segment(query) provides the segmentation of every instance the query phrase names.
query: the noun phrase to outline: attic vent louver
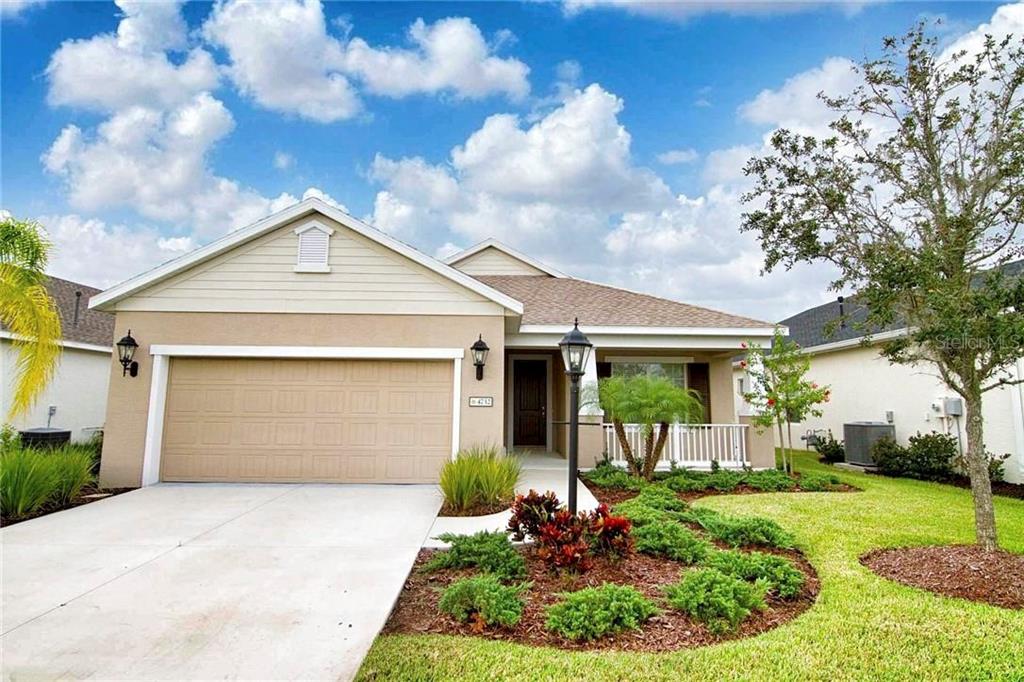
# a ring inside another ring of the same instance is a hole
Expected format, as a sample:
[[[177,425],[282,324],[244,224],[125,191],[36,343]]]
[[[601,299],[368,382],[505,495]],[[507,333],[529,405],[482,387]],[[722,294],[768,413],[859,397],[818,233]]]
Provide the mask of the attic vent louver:
[[[315,222],[304,225],[294,231],[298,236],[297,258],[295,272],[318,273],[330,272],[329,257],[330,236],[334,233],[333,229]]]

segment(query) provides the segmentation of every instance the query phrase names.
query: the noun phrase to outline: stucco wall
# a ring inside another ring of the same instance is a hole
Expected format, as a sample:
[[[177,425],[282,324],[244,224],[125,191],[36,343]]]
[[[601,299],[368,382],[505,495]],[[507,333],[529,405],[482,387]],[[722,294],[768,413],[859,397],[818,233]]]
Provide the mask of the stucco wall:
[[[232,313],[118,312],[116,322],[117,331],[130,329],[140,345],[136,357],[140,364],[138,377],[121,377],[121,367],[112,362],[108,368],[110,385],[100,482],[108,486],[135,486],[140,485],[152,365],[149,347],[154,344],[409,347],[467,348],[462,365],[460,443],[464,446],[480,443],[500,443],[503,431],[504,321],[501,316],[451,316],[280,314]],[[468,348],[481,333],[491,349],[482,381],[477,381]],[[493,408],[467,407],[469,396],[493,396]]]
[[[64,348],[55,376],[29,411],[12,420],[11,425],[16,429],[47,426],[47,411],[51,404],[58,408],[50,426],[71,430],[71,439],[76,442],[88,440],[95,429],[102,427],[105,419],[108,382],[113,361],[112,354],[71,348]],[[0,340],[0,376],[2,380],[3,390],[0,396],[0,413],[4,418],[8,413],[14,388],[16,355],[9,340]]]
[[[843,438],[843,424],[852,421],[886,421],[886,411],[893,410],[896,438],[904,444],[911,435],[936,431],[957,435],[957,422],[951,419],[941,419],[931,407],[940,397],[956,395],[938,379],[927,366],[913,367],[890,364],[872,348],[856,347],[812,356],[809,378],[832,389],[831,401],[822,407],[823,415],[794,426],[794,439],[811,429],[830,429],[838,440]],[[1021,385],[992,391],[985,395],[984,409],[986,449],[994,453],[1012,453],[1011,459],[1006,462],[1006,479],[1013,482],[1024,482],[1024,419],[1021,414]],[[960,418],[961,436],[966,447],[965,420]],[[743,375],[737,370],[733,379]]]

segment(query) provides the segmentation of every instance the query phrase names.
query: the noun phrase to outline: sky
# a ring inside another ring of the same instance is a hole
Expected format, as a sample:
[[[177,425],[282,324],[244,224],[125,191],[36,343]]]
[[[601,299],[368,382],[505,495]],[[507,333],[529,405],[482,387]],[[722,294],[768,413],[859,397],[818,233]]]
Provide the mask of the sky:
[[[99,287],[110,286],[309,196],[318,196],[432,256],[443,257],[492,236],[574,276],[768,320],[778,320],[834,297],[827,266],[809,265],[762,275],[762,255],[753,234],[741,233],[746,160],[767,152],[766,139],[780,127],[823,136],[831,119],[816,94],[843,94],[857,85],[853,64],[878,54],[883,36],[900,34],[923,19],[948,49],[970,44],[984,33],[1024,35],[1024,4],[901,2],[724,2],[657,3],[599,2],[322,3],[315,0],[198,3],[0,1],[0,209],[44,225],[54,244],[50,274]]]

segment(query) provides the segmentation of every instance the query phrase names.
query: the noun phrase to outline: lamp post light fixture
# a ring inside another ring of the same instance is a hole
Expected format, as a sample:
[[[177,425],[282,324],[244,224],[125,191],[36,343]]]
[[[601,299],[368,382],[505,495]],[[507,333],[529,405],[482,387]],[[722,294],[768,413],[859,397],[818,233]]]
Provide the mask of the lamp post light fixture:
[[[127,335],[121,338],[117,343],[119,361],[123,369],[123,376],[127,376],[136,377],[138,373],[138,362],[133,360],[138,344],[131,334],[131,330],[129,328]]]
[[[483,371],[489,350],[488,346],[482,339],[482,333],[478,340],[472,344],[471,349],[473,359],[473,363],[476,368],[476,378],[478,381],[483,379]]]
[[[571,381],[570,400],[570,420],[568,464],[569,468],[568,493],[568,506],[570,513],[576,514],[577,510],[579,409],[580,378],[584,375],[588,359],[593,345],[578,328],[578,319],[575,319],[573,328],[562,339],[559,344],[565,366],[565,370]]]

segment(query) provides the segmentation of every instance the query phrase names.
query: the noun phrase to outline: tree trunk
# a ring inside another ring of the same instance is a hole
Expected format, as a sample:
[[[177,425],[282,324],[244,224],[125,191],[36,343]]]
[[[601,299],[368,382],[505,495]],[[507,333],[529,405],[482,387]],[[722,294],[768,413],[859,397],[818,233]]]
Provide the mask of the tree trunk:
[[[655,447],[654,424],[645,429],[644,438],[644,458],[642,475],[645,480],[650,480],[655,466],[657,462],[655,452],[654,454]]]
[[[653,456],[648,463],[649,469],[645,471],[645,478],[649,479],[653,476],[654,470],[660,460],[666,444],[670,429],[669,423],[662,422],[658,426],[659,430],[657,438],[655,442]]]
[[[781,451],[782,466],[784,471],[788,472],[788,468],[786,460],[786,448],[783,434],[782,421],[777,419],[778,434],[779,436],[779,447]]]
[[[635,459],[634,454],[627,438],[623,424],[619,419],[613,418],[613,426],[623,452],[623,456],[626,462],[630,473],[637,476],[642,475]]]
[[[976,538],[977,543],[986,551],[993,551],[998,548],[992,491],[988,468],[988,459],[984,446],[982,404],[981,390],[975,389],[966,397],[967,419],[967,452],[966,459],[974,503]]]
[[[790,453],[790,458],[788,468],[786,469],[787,473],[793,474],[792,454],[793,452],[792,427],[792,423],[787,419],[786,423],[787,427],[787,439],[788,443],[787,452]]]

